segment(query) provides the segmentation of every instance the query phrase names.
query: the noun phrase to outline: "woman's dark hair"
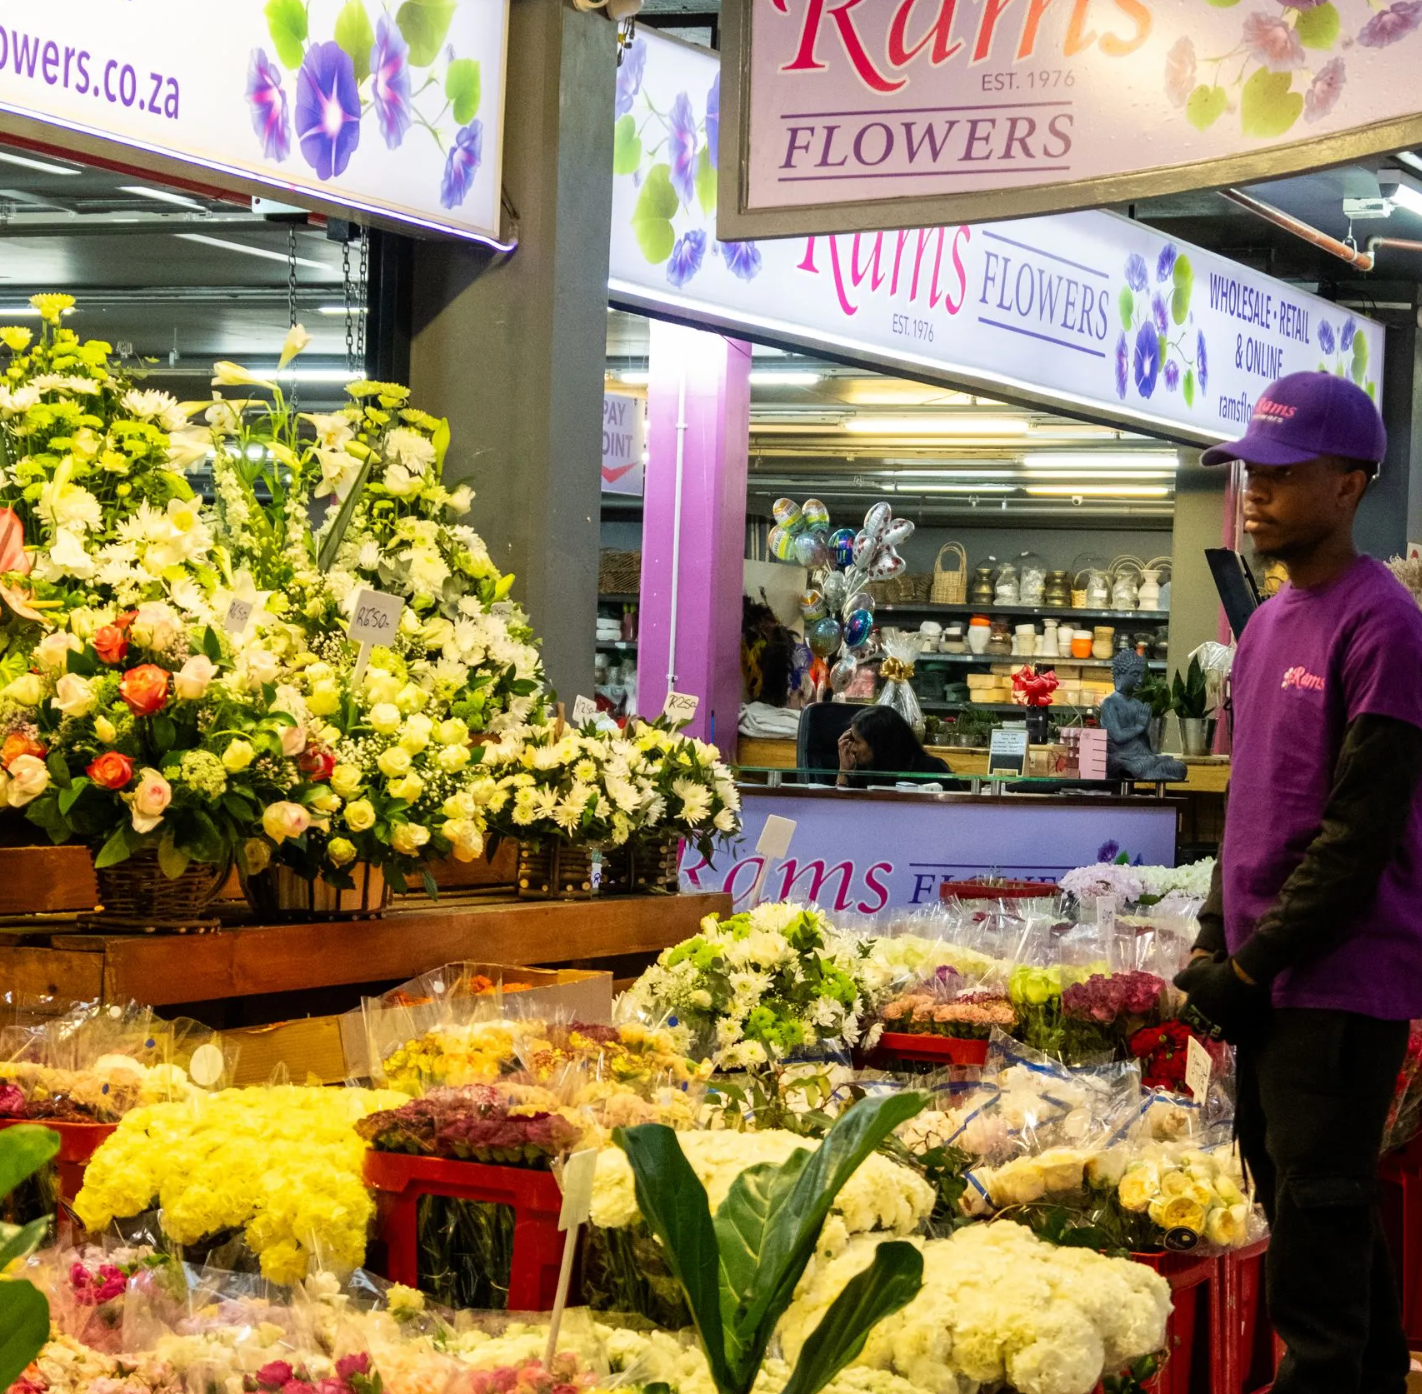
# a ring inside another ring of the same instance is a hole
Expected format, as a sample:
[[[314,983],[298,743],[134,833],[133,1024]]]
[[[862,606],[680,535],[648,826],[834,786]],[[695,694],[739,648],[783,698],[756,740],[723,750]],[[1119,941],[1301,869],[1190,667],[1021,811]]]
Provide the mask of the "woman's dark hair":
[[[856,715],[851,723],[853,730],[872,748],[872,769],[885,773],[942,772],[947,766],[926,752],[909,724],[900,714],[887,706],[873,705],[865,708]]]

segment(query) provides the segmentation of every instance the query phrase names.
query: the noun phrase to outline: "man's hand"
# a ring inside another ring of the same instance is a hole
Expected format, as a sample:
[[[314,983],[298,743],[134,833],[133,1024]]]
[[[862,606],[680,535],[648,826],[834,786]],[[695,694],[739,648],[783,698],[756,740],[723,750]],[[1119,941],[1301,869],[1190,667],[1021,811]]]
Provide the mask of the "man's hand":
[[[1187,994],[1190,1007],[1220,1030],[1230,1044],[1236,1044],[1257,1029],[1269,1007],[1269,993],[1246,980],[1231,958],[1197,957],[1173,979],[1175,986]]]

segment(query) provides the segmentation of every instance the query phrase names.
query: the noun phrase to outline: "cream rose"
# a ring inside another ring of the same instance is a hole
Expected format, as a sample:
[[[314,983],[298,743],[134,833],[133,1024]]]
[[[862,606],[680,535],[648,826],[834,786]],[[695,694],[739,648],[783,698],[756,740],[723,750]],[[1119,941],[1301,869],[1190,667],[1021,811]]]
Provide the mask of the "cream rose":
[[[412,758],[409,752],[397,746],[386,750],[377,759],[377,768],[388,778],[398,778],[408,774],[412,766]]]
[[[429,829],[417,823],[404,823],[396,826],[391,832],[391,845],[395,851],[403,855],[415,855],[430,839]]]
[[[57,682],[51,705],[66,717],[78,718],[89,714],[96,704],[96,696],[89,681],[77,674],[65,673]]]
[[[242,853],[248,875],[255,875],[265,870],[271,861],[271,850],[268,844],[260,838],[249,838],[243,844]]]
[[[298,724],[291,726],[285,726],[281,729],[280,738],[283,754],[289,758],[294,758],[305,750],[307,742],[307,735],[306,728],[302,725]]]
[[[332,790],[344,799],[349,799],[359,791],[363,782],[363,776],[359,767],[346,763],[336,764],[332,771],[329,782]]]
[[[400,728],[403,719],[399,708],[390,702],[379,702],[371,708],[367,718],[370,725],[377,733],[387,735],[392,734]]]
[[[424,788],[424,783],[415,773],[410,773],[398,779],[391,780],[388,785],[388,792],[392,798],[399,799],[411,803],[418,799]]]
[[[189,657],[174,677],[174,692],[177,699],[192,701],[203,697],[218,671],[216,665],[204,654],[196,654]]]
[[[6,796],[9,806],[13,808],[24,807],[48,788],[51,782],[50,774],[44,762],[34,755],[24,754],[13,759],[8,769],[8,781],[6,787]]]
[[[106,745],[112,745],[118,738],[117,727],[106,717],[101,715],[95,718],[94,727],[97,740]]]
[[[35,648],[34,657],[42,668],[64,670],[67,664],[67,655],[71,652],[83,652],[83,643],[75,634],[62,632],[54,632],[45,636]]]
[[[441,748],[435,756],[435,763],[439,769],[447,773],[458,773],[467,767],[472,757],[470,749],[467,745],[448,745]]]
[[[140,833],[149,833],[160,824],[172,798],[171,786],[159,771],[149,766],[140,771],[139,783],[133,792],[122,796],[130,805],[132,826]]]
[[[422,713],[414,713],[406,719],[399,743],[400,747],[412,755],[417,754],[429,745],[434,723]]]
[[[272,840],[279,844],[289,838],[298,837],[308,829],[311,823],[310,813],[302,805],[287,801],[270,804],[264,811],[262,818],[263,829]]]
[[[280,670],[280,663],[276,656],[268,650],[260,648],[254,648],[247,651],[243,659],[248,686],[255,688],[275,681]]]
[[[20,705],[34,707],[42,702],[45,690],[43,680],[36,674],[26,672],[15,678],[0,691],[0,696],[8,699]]]
[[[327,679],[315,683],[306,699],[306,706],[313,715],[320,717],[330,716],[340,709],[341,701],[340,692],[336,682]]]
[[[399,691],[395,699],[396,704],[402,712],[411,713],[419,711],[427,704],[429,695],[420,687],[411,683],[407,683]]]
[[[236,738],[229,743],[222,755],[221,760],[224,767],[229,773],[236,773],[245,769],[252,763],[256,753],[252,745],[244,739]]]
[[[368,799],[359,799],[347,804],[344,813],[344,821],[351,830],[358,833],[366,831],[373,827],[376,820],[375,809]]]

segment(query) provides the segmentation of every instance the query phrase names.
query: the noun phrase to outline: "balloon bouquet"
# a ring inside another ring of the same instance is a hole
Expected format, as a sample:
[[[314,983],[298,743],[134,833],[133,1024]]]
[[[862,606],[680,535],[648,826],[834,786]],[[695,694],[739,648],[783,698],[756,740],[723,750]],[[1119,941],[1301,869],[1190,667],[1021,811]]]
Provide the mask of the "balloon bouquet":
[[[831,533],[829,512],[823,501],[808,498],[802,506],[785,497],[773,503],[774,524],[768,538],[769,552],[779,560],[806,567],[810,581],[800,600],[807,641],[813,653],[827,664],[837,655],[829,671],[829,684],[836,694],[848,689],[860,661],[866,657],[873,630],[875,603],[867,588],[869,582],[891,579],[903,571],[906,564],[896,549],[914,533],[914,522],[894,517],[888,502],[876,502],[866,513],[863,529],[841,528]]]

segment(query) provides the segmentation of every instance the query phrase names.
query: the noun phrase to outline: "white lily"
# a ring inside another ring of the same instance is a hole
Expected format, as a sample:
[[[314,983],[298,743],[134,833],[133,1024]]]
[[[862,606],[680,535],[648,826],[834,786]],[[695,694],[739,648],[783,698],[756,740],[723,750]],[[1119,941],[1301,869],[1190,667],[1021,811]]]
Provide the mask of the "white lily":
[[[247,368],[227,360],[220,360],[214,364],[214,375],[211,380],[211,386],[250,386],[263,388],[269,390],[276,390],[277,384],[272,380],[260,377]]]
[[[300,323],[291,325],[280,353],[278,369],[285,369],[291,361],[308,347],[311,341],[311,336]]]

